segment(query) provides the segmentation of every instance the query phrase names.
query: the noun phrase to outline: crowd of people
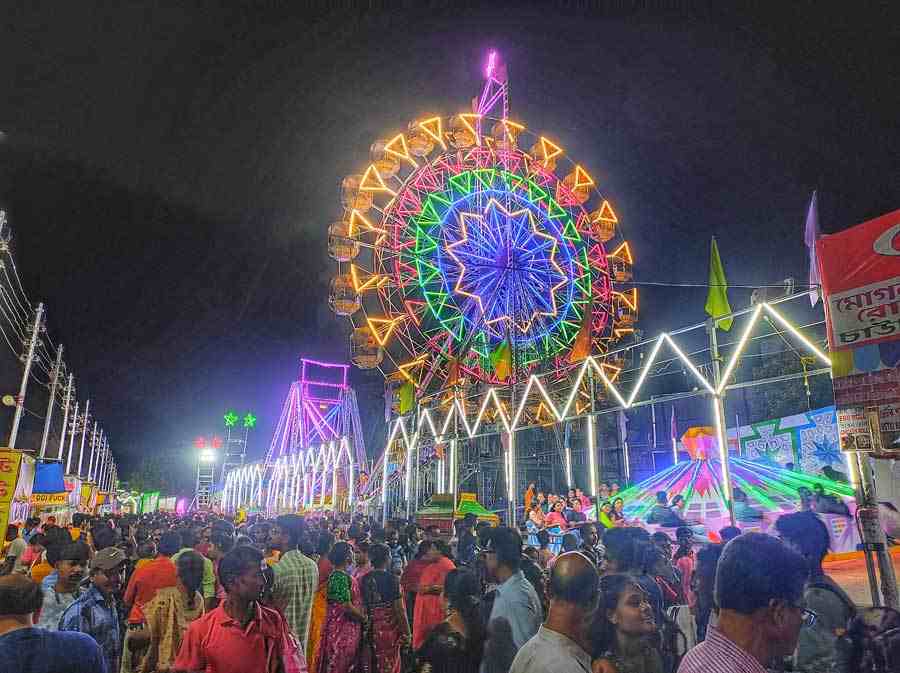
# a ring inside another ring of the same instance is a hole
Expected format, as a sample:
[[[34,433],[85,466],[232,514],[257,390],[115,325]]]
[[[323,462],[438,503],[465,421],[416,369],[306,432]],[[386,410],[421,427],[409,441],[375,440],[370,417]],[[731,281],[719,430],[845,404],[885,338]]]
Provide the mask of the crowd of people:
[[[241,523],[214,514],[75,517],[70,527],[33,519],[8,529],[0,580],[0,672],[147,673],[158,671],[224,673],[537,673],[550,670],[566,673],[761,673],[767,670],[863,673],[900,670],[900,614],[888,609],[860,609],[821,568],[829,543],[828,530],[813,511],[801,511],[778,518],[777,537],[730,528],[721,531],[722,544],[698,538],[688,526],[652,533],[637,525],[566,521],[579,532],[565,534],[558,552],[550,548],[546,525],[538,530],[533,546],[518,528],[493,526],[468,514],[449,530],[402,521],[381,522],[358,514],[287,514],[269,520],[256,515]],[[582,494],[574,489],[565,500],[533,491],[529,517],[536,507],[577,511]]]

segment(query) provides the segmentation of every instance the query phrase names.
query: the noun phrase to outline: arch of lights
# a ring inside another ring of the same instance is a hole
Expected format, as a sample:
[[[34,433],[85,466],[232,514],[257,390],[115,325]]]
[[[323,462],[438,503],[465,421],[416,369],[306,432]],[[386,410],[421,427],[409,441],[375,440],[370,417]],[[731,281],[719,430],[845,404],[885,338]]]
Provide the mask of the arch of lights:
[[[800,347],[822,364],[824,370],[830,370],[831,362],[827,354],[777,310],[772,302],[730,314],[735,317],[749,314],[749,319],[718,379],[710,380],[702,374],[698,366],[678,343],[678,333],[665,333],[631,347],[650,346],[650,351],[629,390],[617,382],[619,371],[609,366],[603,358],[589,356],[581,363],[567,390],[548,389],[547,376],[530,376],[515,404],[506,396],[504,388],[493,386],[486,389],[479,399],[466,400],[456,393],[443,399],[435,408],[418,408],[415,414],[396,417],[391,425],[384,453],[375,468],[384,519],[388,514],[388,489],[398,487],[409,504],[418,448],[426,440],[446,444],[449,453],[446,462],[439,462],[439,471],[449,470],[446,475],[438,474],[439,484],[456,494],[458,443],[461,439],[500,434],[507,438],[503,462],[508,501],[515,502],[516,475],[515,434],[536,424],[525,410],[536,402],[544,408],[551,423],[585,419],[587,423],[587,453],[590,475],[590,496],[595,497],[598,491],[598,473],[596,468],[595,423],[598,414],[627,409],[646,403],[641,394],[649,374],[665,348],[681,362],[709,397],[718,441],[719,459],[723,466],[723,491],[727,499],[731,500],[731,487],[727,456],[726,426],[722,413],[722,399],[732,381],[735,370],[755,328],[767,317],[795,339]],[[591,409],[585,400],[583,383],[587,380],[599,382],[617,406],[599,412]],[[393,479],[389,479],[387,457],[392,450],[401,452],[403,463]],[[567,481],[571,484],[571,457],[567,456]],[[779,300],[784,301],[809,297],[806,292]]]

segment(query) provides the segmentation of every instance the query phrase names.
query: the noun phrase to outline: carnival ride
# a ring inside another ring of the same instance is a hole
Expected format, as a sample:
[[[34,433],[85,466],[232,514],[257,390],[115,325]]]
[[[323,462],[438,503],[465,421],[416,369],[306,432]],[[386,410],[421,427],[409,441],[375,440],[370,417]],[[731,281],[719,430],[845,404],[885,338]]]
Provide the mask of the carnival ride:
[[[299,378],[291,384],[265,460],[236,467],[225,475],[222,504],[224,510],[231,512],[239,508],[260,509],[271,512],[325,507],[351,509],[359,493],[365,492],[368,464],[355,392],[349,384],[349,366],[301,358]]]
[[[378,368],[389,380],[414,386],[417,395],[466,383],[515,384],[534,371],[568,370],[574,353],[604,353],[613,342],[632,332],[638,303],[636,289],[619,290],[615,284],[631,279],[632,252],[618,229],[619,218],[587,169],[571,160],[561,145],[509,118],[507,72],[492,51],[485,74],[485,85],[472,110],[449,117],[434,116],[410,122],[405,131],[376,141],[370,148],[371,162],[362,173],[342,180],[342,218],[329,226],[328,248],[339,269],[331,284],[330,304],[335,313],[351,321],[350,351],[352,364],[364,369]]]
[[[688,521],[701,521],[709,530],[716,531],[731,524],[727,504],[726,487],[714,428],[692,428],[681,438],[690,460],[679,462],[647,479],[624,490],[617,495],[625,501],[624,513],[627,519],[645,520],[647,514],[656,502],[655,494],[664,490],[670,498],[679,495],[684,497],[686,505],[682,516]],[[811,493],[816,485],[821,486],[828,494],[843,498],[852,506],[854,490],[849,484],[784,468],[771,462],[729,456],[729,474],[732,490],[739,488],[747,497],[747,505],[762,516],[741,523],[743,527],[765,521],[767,525],[782,514],[798,511],[802,499],[801,488]]]
[[[470,110],[448,117],[437,115],[412,120],[403,131],[375,141],[370,148],[371,163],[360,173],[345,177],[341,187],[342,217],[328,227],[328,251],[338,265],[328,301],[335,313],[351,321],[350,359],[359,369],[379,369],[388,381],[388,395],[400,398],[396,410],[401,415],[437,399],[446,406],[490,385],[507,406],[515,404],[516,387],[533,374],[553,372],[549,395],[558,402],[567,394],[566,383],[578,362],[593,353],[611,376],[625,364],[618,358],[603,357],[616,343],[633,335],[638,307],[638,289],[622,286],[632,278],[633,254],[619,227],[619,216],[587,168],[573,161],[559,143],[510,118],[508,77],[496,51],[490,53],[483,88]],[[439,441],[423,462],[438,466],[435,492],[456,488],[455,450],[446,459]],[[372,494],[391,478],[401,479],[401,470],[390,468],[407,461],[381,458],[373,473]],[[540,400],[523,411],[529,421],[547,422],[552,414]],[[585,383],[579,405],[589,405],[590,394]]]

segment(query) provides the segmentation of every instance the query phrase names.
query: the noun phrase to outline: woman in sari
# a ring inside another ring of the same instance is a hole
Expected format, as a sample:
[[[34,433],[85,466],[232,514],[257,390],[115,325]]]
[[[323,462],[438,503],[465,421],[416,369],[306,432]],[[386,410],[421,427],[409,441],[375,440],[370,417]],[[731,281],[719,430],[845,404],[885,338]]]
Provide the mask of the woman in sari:
[[[334,537],[326,531],[322,531],[318,541],[317,552],[318,556],[317,560],[319,584],[315,596],[311,613],[306,656],[310,673],[317,673],[317,661],[323,626],[327,615],[327,583],[333,568],[328,556],[334,543]]]
[[[442,596],[444,582],[447,574],[456,567],[449,557],[449,550],[443,541],[437,540],[425,556],[428,564],[422,572],[415,604],[413,630],[413,646],[415,650],[421,647],[431,630],[444,619],[444,611]]]
[[[403,603],[397,576],[388,570],[391,559],[390,549],[387,545],[379,543],[369,546],[369,558],[372,568],[361,580],[361,591],[368,623],[363,660],[367,662],[366,670],[370,673],[400,673],[400,648],[410,644],[410,629]]]
[[[367,620],[361,606],[361,599],[358,582],[346,571],[353,559],[353,548],[347,542],[339,542],[332,549],[329,555],[333,568],[328,580],[326,592],[327,612],[321,635],[316,670],[320,673],[349,673],[357,662],[358,658],[362,624]]]
[[[145,604],[142,609],[145,617],[147,628],[143,630],[149,639],[147,651],[137,669],[139,673],[150,673],[156,671],[169,671],[173,666],[189,623],[204,615],[204,601],[200,591],[204,569],[203,557],[198,552],[188,551],[180,555],[176,563],[178,580],[176,586],[158,590],[152,600]]]
[[[415,552],[415,556],[406,566],[401,576],[400,581],[401,586],[406,602],[406,610],[409,624],[414,622],[414,612],[416,597],[420,582],[422,573],[429,564],[429,562],[426,558],[433,545],[430,540],[423,540],[418,546]]]
[[[486,633],[481,614],[481,584],[476,575],[466,569],[457,569],[448,573],[445,579],[443,596],[446,618],[433,628],[422,646],[416,653],[416,672],[421,673],[478,673],[485,648]],[[512,652],[507,658],[511,662],[514,656]]]

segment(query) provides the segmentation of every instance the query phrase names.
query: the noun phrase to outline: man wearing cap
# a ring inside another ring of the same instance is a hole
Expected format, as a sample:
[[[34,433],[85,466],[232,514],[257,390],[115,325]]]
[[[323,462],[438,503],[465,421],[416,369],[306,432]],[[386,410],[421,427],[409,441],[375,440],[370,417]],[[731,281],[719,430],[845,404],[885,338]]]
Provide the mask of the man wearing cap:
[[[102,649],[109,671],[118,671],[121,648],[120,621],[115,602],[115,596],[121,589],[126,558],[124,552],[116,547],[107,547],[96,553],[91,561],[89,574],[91,587],[70,605],[62,615],[59,625],[59,631],[76,631],[92,636]]]

